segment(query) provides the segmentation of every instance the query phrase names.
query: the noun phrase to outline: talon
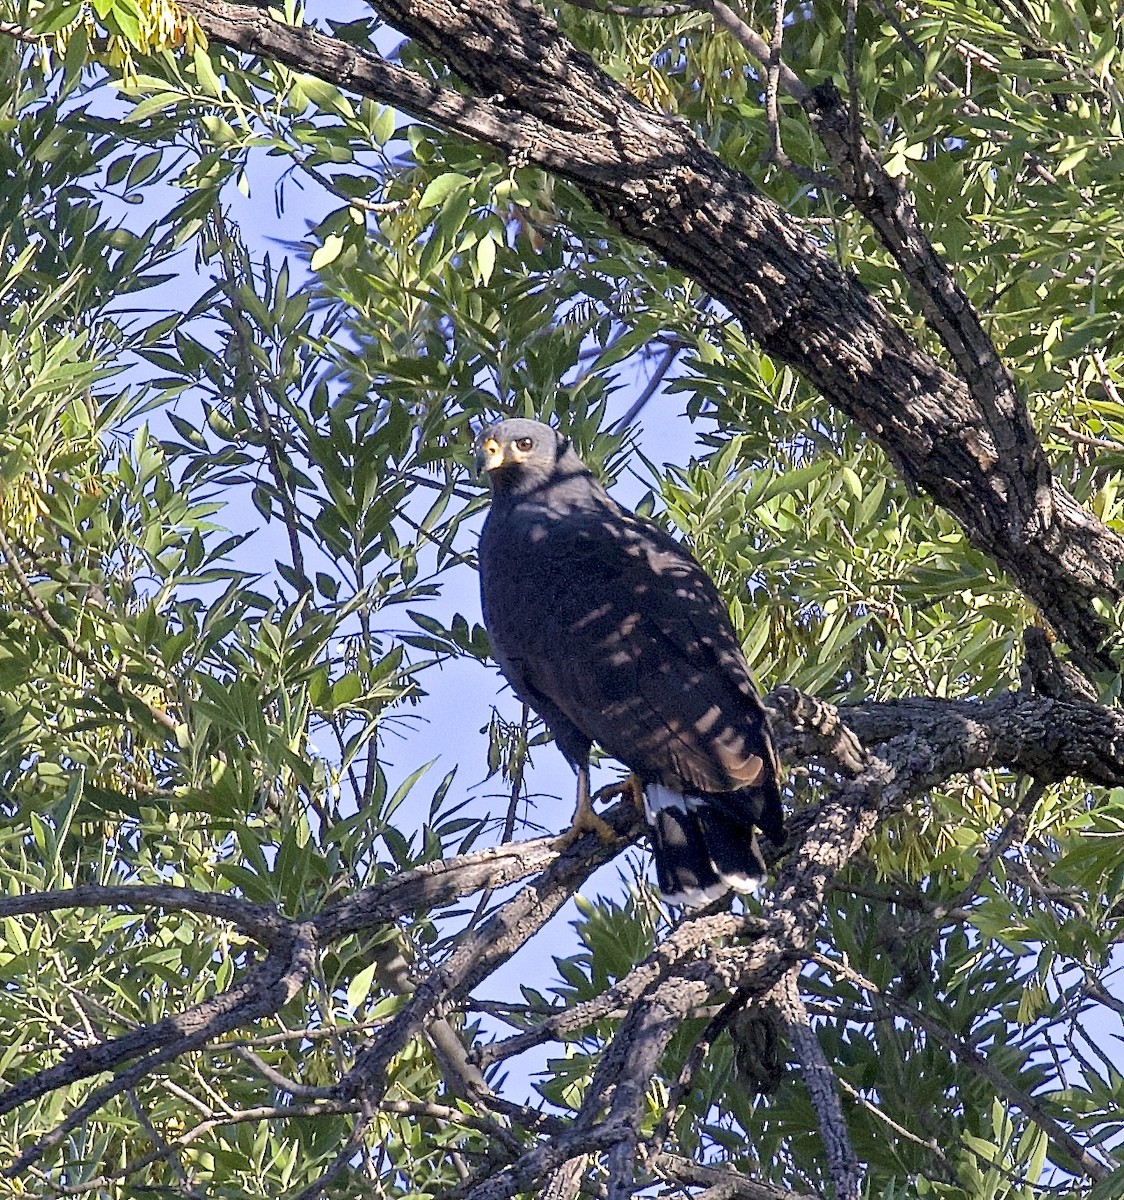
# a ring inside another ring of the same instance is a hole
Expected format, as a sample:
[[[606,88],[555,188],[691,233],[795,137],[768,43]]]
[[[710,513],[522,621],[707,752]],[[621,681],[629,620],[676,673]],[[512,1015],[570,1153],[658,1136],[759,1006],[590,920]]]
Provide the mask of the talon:
[[[576,812],[571,827],[556,839],[556,844],[560,850],[566,849],[587,833],[596,833],[600,840],[607,843],[616,839],[617,835],[612,826],[589,808],[585,813]]]
[[[600,788],[593,796],[594,801],[603,801],[619,798],[630,801],[638,811],[643,811],[643,802],[644,792],[643,787],[636,773],[631,773],[624,779]]]

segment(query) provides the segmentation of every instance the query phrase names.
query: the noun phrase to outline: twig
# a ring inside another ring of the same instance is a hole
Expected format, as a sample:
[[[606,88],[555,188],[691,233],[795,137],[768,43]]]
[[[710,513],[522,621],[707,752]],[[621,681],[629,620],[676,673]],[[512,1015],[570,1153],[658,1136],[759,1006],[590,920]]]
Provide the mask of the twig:
[[[211,1049],[217,1053],[224,1053],[236,1048],[245,1048],[257,1050],[295,1042],[337,1039],[343,1035],[362,1034],[382,1027],[389,1018],[383,1017],[374,1020],[339,1026],[322,1027],[316,1026],[307,1026],[278,1033],[251,1037],[233,1038],[218,1042]]]
[[[615,430],[624,430],[637,418],[662,384],[675,359],[684,347],[683,343],[675,342],[664,351],[651,376],[638,397],[614,426]]]
[[[1047,784],[1033,779],[1023,798],[981,860],[968,883],[957,896],[953,898],[947,906],[938,904],[932,910],[932,919],[937,922],[943,920],[951,909],[961,909],[967,907],[975,897],[980,886],[990,873],[993,866],[1017,840],[1021,839],[1025,833],[1027,821],[1045,792]]]
[[[658,944],[649,956],[599,996],[552,1014],[533,1029],[480,1047],[475,1058],[482,1066],[521,1053],[546,1041],[555,1040],[578,1031],[631,1004],[675,963],[694,951],[700,945],[714,939],[742,934],[751,929],[763,930],[763,923],[756,917],[744,918],[731,913],[723,913],[683,922],[666,938]]]
[[[30,45],[43,45],[46,41],[43,35],[37,34],[23,26],[12,22],[0,21],[0,34]]]
[[[388,1063],[422,1029],[437,1005],[454,1004],[517,950],[529,936],[558,911],[585,878],[615,854],[619,845],[609,846],[588,834],[555,858],[538,879],[504,905],[454,952],[448,962],[428,975],[405,1006],[359,1057],[340,1085],[345,1095],[362,1093],[375,1102],[386,1088]],[[639,815],[632,806],[618,805],[604,816],[619,833],[631,838],[639,832]]]
[[[73,888],[11,896],[0,896],[0,919],[21,915],[39,914],[90,907],[162,908],[170,911],[191,912],[214,917],[231,923],[250,936],[268,945],[288,931],[292,924],[273,907],[254,903],[228,893],[209,893],[175,886],[150,884],[106,885],[86,884]]]
[[[260,1075],[280,1090],[298,1098],[308,1100],[332,1100],[335,1096],[335,1089],[302,1084],[289,1078],[266,1062],[258,1055],[248,1048],[235,1046],[233,1049],[235,1056],[248,1064]]]
[[[674,1154],[663,1152],[652,1162],[652,1169],[657,1178],[672,1180],[686,1186],[704,1188],[710,1200],[822,1200],[816,1197],[752,1179],[726,1166],[704,1165]]]
[[[297,992],[311,969],[315,945],[310,926],[293,926],[291,937],[276,946],[244,983],[194,1008],[147,1029],[137,1031],[105,1046],[135,1045],[139,1033],[147,1034],[151,1046],[159,1047],[161,1039],[153,1035],[159,1029],[166,1044],[153,1050],[90,1094],[56,1126],[25,1149],[3,1173],[11,1178],[39,1159],[111,1098],[124,1092],[160,1066],[202,1046],[232,1028],[277,1011]],[[0,1112],[16,1107],[11,1098],[29,1089],[33,1096],[99,1072],[73,1054],[69,1057],[70,1078],[43,1086],[43,1076],[53,1076],[59,1068],[50,1069],[9,1090]],[[32,1096],[23,1096],[17,1103],[23,1103]],[[124,1060],[119,1051],[116,1062]]]
[[[950,1160],[934,1139],[923,1139],[897,1122],[875,1104],[865,1097],[842,1077],[836,1076],[835,1082],[838,1087],[873,1116],[886,1125],[897,1135],[928,1150],[943,1163],[947,1164]]]
[[[239,273],[234,258],[235,247],[241,252],[245,277],[240,286],[252,287],[254,282],[252,267],[248,262],[248,254],[227,227],[221,204],[216,197],[210,213],[224,270],[221,286],[229,304],[233,324],[236,362],[234,384],[237,391],[245,391],[257,421],[260,439],[264,445],[268,467],[281,504],[282,516],[289,544],[293,575],[302,594],[311,595],[314,587],[306,572],[300,538],[300,522],[280,440],[275,432],[273,418],[266,404],[253,350],[254,341],[249,317],[239,294]]]
[[[465,1047],[454,1029],[443,1015],[434,1012],[424,1024],[425,1032],[433,1048],[442,1073],[453,1095],[468,1100],[477,1100],[490,1093],[486,1080],[476,1064],[470,1060]],[[402,951],[395,951],[380,966],[380,979],[400,996],[412,996],[417,992]]]
[[[1074,429],[1072,425],[1059,420],[1053,427],[1055,431],[1059,431],[1072,441],[1091,448],[1104,450],[1116,454],[1124,453],[1124,443],[1109,439],[1101,438],[1086,434]]]
[[[519,803],[523,798],[525,789],[524,777],[528,754],[527,739],[532,716],[529,705],[523,702],[516,736],[517,740],[514,763],[510,771],[510,785],[508,801],[499,844],[509,844],[513,836]],[[494,893],[494,888],[486,888],[482,893],[476,908],[458,939],[462,940],[476,926],[486,910]]]
[[[1096,366],[1101,383],[1110,399],[1117,405],[1124,406],[1124,402],[1107,366],[1103,349],[1099,348],[1093,350],[1091,356]]]
[[[914,59],[923,65],[926,61],[926,52],[911,36],[900,19],[883,0],[874,0],[876,7],[886,21],[892,25],[902,44]],[[945,73],[939,69],[934,71],[932,77],[947,95],[960,95],[962,111],[974,117],[983,116],[983,110]],[[1025,157],[1035,174],[1045,183],[1056,186],[1058,180],[1041,162],[1037,156],[1025,151]],[[1010,141],[1010,135],[994,128],[991,135],[1002,141]],[[984,65],[993,72],[1001,70],[1001,65],[992,59]]]
[[[190,1192],[188,1177],[181,1162],[172,1158],[173,1149],[154,1126],[133,1088],[128,1088],[126,1094],[130,1105],[139,1122],[152,1142],[159,1157],[169,1161],[174,1174],[179,1178],[181,1187]]]
[[[623,432],[636,420],[663,383],[677,356],[687,347],[687,343],[677,337],[673,337],[668,343],[645,386],[639,395],[622,417],[615,422],[612,427],[615,432]],[[713,297],[704,294],[692,304],[693,312],[700,316],[707,313],[713,303]]]
[[[771,137],[772,157],[777,164],[783,167],[791,165],[783,149],[780,131],[777,95],[782,65],[782,55],[785,9],[785,0],[774,0],[774,17],[772,35],[768,50],[765,99],[766,117]]]
[[[1098,1003],[1109,1008],[1122,1018],[1124,1018],[1124,1001],[1112,996],[1103,986],[1100,982],[1093,980],[1087,985],[1087,995]]]
[[[319,1177],[300,1191],[293,1200],[315,1200],[346,1168],[363,1145],[366,1132],[375,1115],[374,1110],[365,1098],[358,1098],[357,1103],[358,1112],[351,1133],[332,1163],[323,1171]]]

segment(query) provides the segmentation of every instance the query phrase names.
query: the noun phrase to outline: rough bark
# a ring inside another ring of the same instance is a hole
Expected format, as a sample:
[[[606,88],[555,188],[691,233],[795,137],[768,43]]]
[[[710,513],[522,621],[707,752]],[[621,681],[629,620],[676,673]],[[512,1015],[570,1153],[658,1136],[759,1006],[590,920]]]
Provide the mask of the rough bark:
[[[709,151],[685,124],[644,108],[570,44],[531,0],[376,0],[376,10],[447,63],[474,94],[463,95],[322,34],[277,23],[264,8],[218,0],[185,0],[213,42],[268,56],[482,141],[573,180],[628,235],[656,250],[728,307],[770,354],[800,370],[831,402],[885,448],[904,475],[957,517],[971,538],[1037,603],[1086,668],[1111,666],[1093,596],[1120,599],[1124,544],[1051,479],[1024,405],[995,370],[971,368],[988,347],[941,332],[963,378],[957,378],[919,347],[854,279],[839,271],[803,229]],[[542,1036],[571,1033],[623,1006],[626,1011],[575,1122],[522,1114],[491,1093],[479,1096],[480,1111],[523,1121],[530,1142],[496,1138],[509,1164],[467,1182],[456,1194],[498,1200],[545,1180],[561,1195],[573,1194],[586,1161],[605,1161],[612,1196],[630,1195],[640,1174],[714,1188],[716,1196],[781,1197],[780,1190],[660,1154],[644,1160],[640,1123],[644,1094],[675,1029],[721,996],[763,997],[812,953],[825,896],[881,819],[955,773],[996,766],[1051,781],[1073,776],[1102,787],[1124,785],[1124,717],[1081,696],[1048,670],[1033,672],[1027,691],[976,703],[912,699],[837,710],[784,688],[772,694],[779,738],[791,758],[828,760],[835,790],[791,821],[786,857],[762,918],[700,917],[596,1001],[550,1019]],[[237,925],[266,948],[259,965],[219,997],[126,1035],[76,1052],[22,1081],[0,1101],[2,1111],[110,1069],[117,1073],[22,1155],[15,1169],[33,1163],[102,1103],[170,1060],[278,1010],[308,979],[316,948],[477,891],[537,877],[465,941],[342,1071],[332,1109],[364,1114],[339,1161],[346,1164],[383,1092],[387,1064],[406,1043],[447,1026],[444,1015],[536,932],[592,870],[638,834],[634,817],[617,813],[618,845],[585,841],[562,854],[546,839],[508,846],[395,877],[298,922],[232,897],[213,898],[174,888],[109,888],[0,899],[0,916],[101,903],[194,912]],[[909,220],[869,163],[850,185],[875,227],[932,306],[928,320],[956,328],[961,297],[919,242],[900,237]],[[1101,1178],[1105,1168],[998,1073],[989,1081],[1043,1128],[1089,1178]],[[841,162],[852,149],[832,95],[816,89],[805,108]],[[496,1062],[541,1039],[537,1031],[500,1042],[482,1059]],[[998,1071],[959,1048],[974,1070]],[[844,1146],[839,1171],[851,1178]],[[823,1119],[842,1130],[838,1111]]]
[[[883,446],[904,476],[958,518],[973,544],[993,558],[1038,606],[1087,669],[1116,669],[1105,647],[1106,627],[1092,605],[1095,595],[1119,600],[1124,541],[1079,505],[1050,475],[1024,406],[991,372],[976,372],[972,389],[922,350],[854,278],[840,271],[802,227],[712,153],[685,123],[645,108],[562,36],[556,24],[530,0],[382,0],[372,5],[386,20],[443,59],[475,95],[463,96],[316,32],[280,26],[259,8],[216,0],[188,0],[187,6],[213,41],[271,57],[495,146],[518,160],[538,164],[572,180],[629,236],[651,247],[727,306],[770,354],[801,372],[828,400]],[[883,213],[888,236],[896,236],[890,196],[874,196],[870,213]],[[829,138],[834,114],[825,92],[818,116]],[[905,243],[899,252],[910,261],[917,257]]]
[[[785,977],[774,991],[778,1011],[786,1025],[813,1106],[826,1153],[829,1173],[835,1188],[835,1200],[857,1200],[861,1193],[862,1172],[849,1135],[842,1107],[836,1089],[834,1071],[825,1056],[799,992],[799,970],[794,968]]]
[[[825,898],[879,821],[950,775],[980,767],[1004,767],[1050,779],[1071,775],[1100,784],[1124,784],[1124,715],[1083,700],[1017,693],[980,703],[912,700],[839,709],[784,687],[767,696],[781,746],[800,761],[820,760],[837,783],[823,799],[793,816],[775,887],[760,916],[707,911],[683,923],[649,957],[599,999],[551,1018],[540,1036],[510,1038],[481,1058],[494,1063],[550,1037],[571,1036],[624,1007],[624,1017],[598,1068],[577,1120],[567,1121],[514,1106],[476,1080],[473,1120],[486,1122],[504,1166],[491,1163],[450,1195],[478,1200],[500,1200],[541,1183],[569,1196],[582,1176],[581,1161],[603,1161],[611,1196],[623,1197],[655,1178],[683,1178],[688,1166],[643,1141],[641,1121],[646,1090],[676,1029],[726,996],[749,1002],[765,996],[813,952]],[[205,1003],[66,1056],[0,1094],[0,1111],[7,1111],[96,1074],[114,1073],[7,1168],[9,1174],[25,1171],[111,1098],[175,1059],[277,1012],[308,982],[318,948],[486,888],[533,875],[535,879],[468,937],[443,967],[421,981],[404,1008],[374,1032],[333,1087],[309,1089],[271,1073],[269,1085],[324,1106],[310,1111],[356,1112],[356,1126],[337,1166],[342,1169],[361,1144],[372,1113],[385,1106],[386,1065],[410,1040],[426,1037],[564,903],[590,872],[639,836],[638,817],[631,807],[619,806],[606,815],[620,836],[610,845],[590,836],[564,850],[544,838],[509,845],[394,876],[335,905],[296,919],[233,896],[214,897],[175,887],[94,887],[0,899],[0,918],[95,905],[194,913],[235,924],[266,948],[257,966]],[[1048,1133],[1058,1152],[1094,1181],[1111,1170],[995,1066],[950,1041],[953,1052]],[[729,1196],[785,1196],[784,1192],[728,1172],[713,1180]],[[820,1117],[838,1135],[840,1177],[852,1175],[839,1112]],[[316,1196],[333,1176],[331,1170],[304,1194]]]

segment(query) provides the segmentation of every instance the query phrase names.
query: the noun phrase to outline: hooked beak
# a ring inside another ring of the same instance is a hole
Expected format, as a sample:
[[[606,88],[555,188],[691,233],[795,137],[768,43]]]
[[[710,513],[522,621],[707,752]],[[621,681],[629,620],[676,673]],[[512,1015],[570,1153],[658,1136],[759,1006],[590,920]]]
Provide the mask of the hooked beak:
[[[475,459],[477,474],[488,473],[502,465],[505,461],[503,449],[498,441],[492,437],[488,437],[477,448]]]

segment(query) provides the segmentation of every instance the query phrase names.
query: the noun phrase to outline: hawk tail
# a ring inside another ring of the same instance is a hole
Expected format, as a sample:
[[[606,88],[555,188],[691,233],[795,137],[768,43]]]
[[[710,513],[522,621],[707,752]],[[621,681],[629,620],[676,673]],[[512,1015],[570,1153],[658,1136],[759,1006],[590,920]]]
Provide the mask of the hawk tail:
[[[766,866],[749,823],[733,819],[721,798],[680,794],[660,784],[649,784],[645,787],[644,808],[653,848],[658,883],[667,903],[689,907],[699,907],[719,897],[731,888],[742,893],[756,894],[768,876]]]

